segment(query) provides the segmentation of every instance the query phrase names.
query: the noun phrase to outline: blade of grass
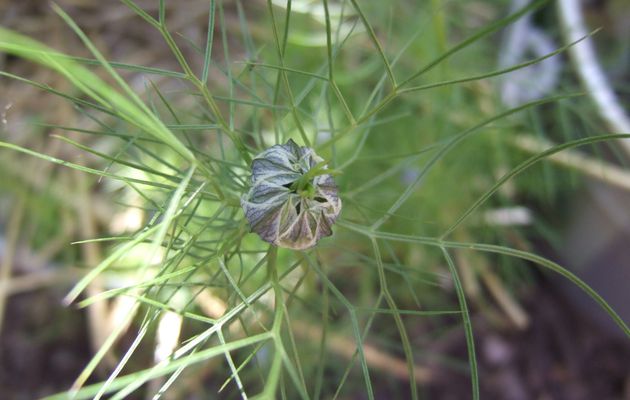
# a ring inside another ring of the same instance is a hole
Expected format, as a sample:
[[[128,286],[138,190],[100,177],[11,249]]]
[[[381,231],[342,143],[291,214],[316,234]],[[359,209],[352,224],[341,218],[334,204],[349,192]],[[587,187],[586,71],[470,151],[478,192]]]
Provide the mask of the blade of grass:
[[[152,75],[155,75],[173,78],[184,79],[185,75],[181,73],[160,68],[151,67],[139,65],[120,62],[108,61],[109,65],[115,68],[135,72],[139,72]],[[102,65],[100,60],[72,55],[60,54],[60,57],[64,57],[72,61],[74,61],[80,64],[98,66]]]
[[[208,28],[204,58],[201,80],[202,84],[206,85],[208,80],[209,68],[211,60],[212,48],[213,42],[213,38],[215,23],[215,0],[210,0],[210,7],[208,19],[207,30]]]
[[[287,6],[285,26],[285,33],[283,41],[280,40],[277,23],[273,9],[273,5],[271,0],[267,0],[267,7],[270,15],[273,34],[280,66],[284,68],[284,50],[286,46],[286,40],[288,36],[289,23],[290,19],[290,8],[291,0],[288,0]],[[309,147],[311,146],[310,142],[297,111],[297,107],[291,86],[285,69],[280,69],[279,72],[280,77],[285,87],[288,98],[292,116],[305,146]]]
[[[353,6],[361,19],[363,24],[367,31],[369,36],[381,59],[385,67],[387,75],[392,87],[394,90],[398,86],[390,64],[388,59],[378,39],[372,26],[367,19],[367,17],[359,6],[356,0],[350,0]]]
[[[111,162],[117,164],[129,167],[133,169],[145,172],[145,173],[155,175],[170,181],[177,181],[177,177],[171,175],[140,164],[127,161],[117,157],[113,157],[101,152],[97,151],[90,147],[80,144],[80,143],[66,137],[58,135],[52,135],[50,136],[63,141],[75,147],[88,153],[93,154],[103,159]]]
[[[411,394],[411,399],[416,399],[418,398],[416,377],[414,371],[414,359],[413,354],[405,326],[398,312],[398,308],[389,290],[382,261],[380,250],[376,239],[372,238],[371,241],[376,262],[380,286],[380,291],[385,299],[390,310],[392,310],[392,314],[400,336],[406,360]]]
[[[441,249],[450,271],[460,307],[462,316],[468,354],[469,365],[471,377],[471,387],[473,400],[478,400],[480,396],[479,393],[479,377],[472,325],[464,291],[457,269],[452,258],[443,246]]]
[[[328,0],[324,0],[323,3],[325,13],[326,31],[327,44],[328,66],[329,72],[328,79],[330,86],[342,107],[343,110],[351,125],[356,123],[356,122],[348,105],[334,79],[334,62],[332,41],[331,24],[328,4]]]

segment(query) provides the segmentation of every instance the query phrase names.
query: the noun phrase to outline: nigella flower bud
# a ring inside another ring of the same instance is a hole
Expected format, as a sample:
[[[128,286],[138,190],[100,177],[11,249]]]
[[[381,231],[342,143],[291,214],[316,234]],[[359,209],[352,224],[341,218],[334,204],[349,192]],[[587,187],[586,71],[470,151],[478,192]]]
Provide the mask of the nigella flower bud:
[[[311,148],[298,146],[292,139],[285,144],[273,146],[256,156],[252,162],[251,190],[241,199],[241,204],[252,231],[257,233],[262,239],[277,246],[301,250],[314,246],[321,237],[330,236],[332,232],[332,226],[340,213],[341,205],[337,187],[324,162]]]

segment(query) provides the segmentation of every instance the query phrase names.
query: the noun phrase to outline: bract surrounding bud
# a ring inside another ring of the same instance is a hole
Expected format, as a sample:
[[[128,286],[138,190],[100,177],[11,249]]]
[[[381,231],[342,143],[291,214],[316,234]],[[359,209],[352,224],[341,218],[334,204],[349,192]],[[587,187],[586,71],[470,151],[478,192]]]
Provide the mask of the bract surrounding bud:
[[[275,145],[256,156],[252,162],[251,189],[240,201],[252,231],[256,233],[264,240],[277,246],[300,250],[314,246],[321,237],[330,236],[332,232],[332,226],[341,211],[341,201],[338,195],[338,189],[331,175],[326,173],[327,169],[321,157],[317,156],[312,148],[298,146],[292,139],[282,145]]]

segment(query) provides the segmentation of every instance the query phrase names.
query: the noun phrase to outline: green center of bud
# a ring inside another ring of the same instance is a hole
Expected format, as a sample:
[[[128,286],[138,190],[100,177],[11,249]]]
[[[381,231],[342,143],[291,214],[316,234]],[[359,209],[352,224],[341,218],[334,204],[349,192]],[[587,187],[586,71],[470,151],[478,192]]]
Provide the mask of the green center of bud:
[[[296,188],[296,193],[301,197],[307,199],[313,199],[315,195],[315,188],[312,182],[306,182],[302,187],[298,186],[297,190]]]
[[[313,184],[313,179],[320,175],[331,174],[335,174],[336,171],[332,170],[326,169],[326,162],[322,161],[312,167],[309,171],[304,174],[290,186],[290,190],[295,193],[297,193],[300,197],[310,199],[314,199],[316,194],[316,190]]]

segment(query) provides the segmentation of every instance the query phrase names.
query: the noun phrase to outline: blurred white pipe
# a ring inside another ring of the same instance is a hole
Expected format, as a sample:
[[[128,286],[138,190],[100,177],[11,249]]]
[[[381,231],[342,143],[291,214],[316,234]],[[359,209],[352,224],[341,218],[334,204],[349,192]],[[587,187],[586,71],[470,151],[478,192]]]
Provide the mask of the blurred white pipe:
[[[504,75],[501,80],[501,99],[508,107],[516,107],[525,103],[542,98],[555,90],[559,79],[561,67],[561,57],[551,57],[529,66],[516,70]],[[532,22],[532,14],[528,13],[508,27],[504,35],[498,60],[499,68],[507,68],[526,61],[531,53],[536,57],[541,57],[554,51],[557,47],[551,38],[542,30],[536,27]],[[512,0],[511,12],[515,12],[529,4],[530,0]]]
[[[179,344],[179,338],[183,322],[183,318],[180,314],[170,311],[166,311],[161,314],[156,334],[156,346],[154,352],[154,358],[156,365],[169,358]]]
[[[578,74],[589,95],[592,99],[601,117],[614,133],[630,133],[630,120],[619,102],[598,62],[591,38],[586,39],[569,48],[569,52]],[[565,37],[566,42],[570,43],[588,35],[583,19],[579,0],[558,0],[558,13]],[[630,157],[630,140],[626,139],[620,142]]]

